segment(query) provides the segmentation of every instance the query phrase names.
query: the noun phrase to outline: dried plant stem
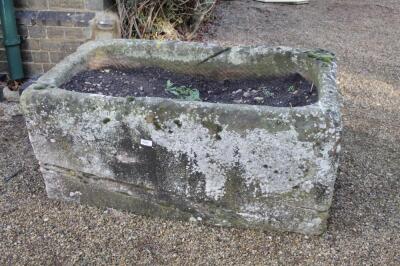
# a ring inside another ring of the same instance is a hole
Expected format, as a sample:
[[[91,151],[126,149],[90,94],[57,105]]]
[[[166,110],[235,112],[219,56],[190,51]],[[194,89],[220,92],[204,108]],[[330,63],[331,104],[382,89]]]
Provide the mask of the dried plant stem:
[[[175,39],[192,39],[199,29],[201,24],[215,6],[215,0],[116,0],[116,4],[120,21],[121,34],[123,38]]]

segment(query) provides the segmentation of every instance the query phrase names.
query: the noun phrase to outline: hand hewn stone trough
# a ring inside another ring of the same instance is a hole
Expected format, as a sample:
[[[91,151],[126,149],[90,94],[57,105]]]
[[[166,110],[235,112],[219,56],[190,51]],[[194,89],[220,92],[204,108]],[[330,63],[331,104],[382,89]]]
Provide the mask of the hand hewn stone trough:
[[[236,47],[199,65],[203,59],[221,50],[218,46],[198,43],[113,40],[87,43],[48,72],[22,94],[21,102],[26,118],[31,142],[45,181],[49,198],[128,210],[139,214],[185,220],[197,220],[208,224],[291,231],[317,235],[324,231],[332,199],[340,149],[341,122],[336,77],[336,64],[328,52],[284,48],[254,47]],[[69,91],[58,88],[75,74],[85,69],[105,67],[109,65],[124,67],[158,66],[181,73],[192,74],[198,73],[215,78],[237,78],[255,76],[276,76],[298,72],[318,87],[319,99],[316,103],[301,107],[275,107],[255,105],[196,102],[153,97],[125,98]]]

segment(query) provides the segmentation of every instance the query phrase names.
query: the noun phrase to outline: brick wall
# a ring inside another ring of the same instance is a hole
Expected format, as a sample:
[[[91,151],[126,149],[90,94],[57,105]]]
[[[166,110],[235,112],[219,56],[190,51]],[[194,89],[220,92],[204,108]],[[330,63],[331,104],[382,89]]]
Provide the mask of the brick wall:
[[[45,72],[67,55],[75,51],[78,46],[89,40],[98,38],[95,21],[101,16],[110,15],[110,13],[105,13],[101,11],[111,10],[111,6],[110,1],[106,0],[14,0],[18,30],[22,40],[21,47],[22,57],[26,76],[34,76]],[[3,44],[3,36],[0,28],[0,73],[6,73],[8,70],[7,61]],[[111,34],[106,35],[98,34],[100,36],[117,37],[118,33],[115,25]]]

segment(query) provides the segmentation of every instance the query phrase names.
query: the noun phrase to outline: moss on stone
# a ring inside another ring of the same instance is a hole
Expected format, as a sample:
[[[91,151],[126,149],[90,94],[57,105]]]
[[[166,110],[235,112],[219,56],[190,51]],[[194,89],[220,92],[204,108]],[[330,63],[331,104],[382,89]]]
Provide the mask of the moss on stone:
[[[110,122],[111,120],[111,119],[107,117],[108,118],[104,118],[102,121],[103,124],[106,124]]]
[[[34,90],[42,90],[46,89],[46,86],[41,84],[37,84],[39,85],[35,85],[34,88],[33,86]]]
[[[153,122],[153,126],[154,126],[156,130],[162,130],[163,128],[163,127],[158,120],[154,120]]]
[[[245,181],[242,176],[243,172],[240,167],[239,162],[233,168],[226,171],[227,179],[225,185],[225,192],[222,200],[228,208],[238,211],[243,202],[243,199],[248,197],[248,190]]]
[[[206,119],[204,120],[202,120],[201,123],[204,127],[208,129],[210,135],[211,135],[217,140],[221,140],[221,136],[218,134],[221,133],[223,129],[221,125],[214,122],[210,120]]]
[[[325,63],[330,64],[335,60],[335,56],[333,54],[321,51],[311,51],[307,52],[308,57],[321,61]]]
[[[181,128],[182,126],[182,122],[180,120],[176,119],[172,121],[175,123],[173,124],[176,124],[178,128]]]
[[[131,96],[127,96],[129,97],[126,97],[127,102],[131,102],[135,101],[135,97]]]

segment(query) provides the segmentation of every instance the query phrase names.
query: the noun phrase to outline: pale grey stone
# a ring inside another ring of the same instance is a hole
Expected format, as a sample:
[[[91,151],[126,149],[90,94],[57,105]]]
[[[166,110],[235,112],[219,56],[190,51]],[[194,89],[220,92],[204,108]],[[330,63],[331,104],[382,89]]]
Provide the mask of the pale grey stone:
[[[20,96],[18,91],[14,91],[10,90],[7,86],[3,88],[3,97],[6,101],[11,102],[19,102],[19,100]]]
[[[193,43],[128,40],[112,40],[87,43],[57,65],[23,93],[21,101],[34,151],[40,163],[49,198],[128,210],[141,214],[189,221],[191,217],[208,224],[291,231],[309,234],[321,234],[325,229],[332,198],[340,150],[341,124],[339,95],[336,86],[336,64],[328,52],[275,47],[233,47],[228,51],[200,65],[197,63],[223,49],[217,45]],[[221,79],[254,76],[276,76],[291,73],[300,73],[319,87],[319,102],[303,107],[276,107],[241,104],[227,104],[185,101],[153,97],[115,97],[66,91],[58,87],[80,71],[90,68],[111,67],[133,67],[157,65],[180,73],[209,75]]]

